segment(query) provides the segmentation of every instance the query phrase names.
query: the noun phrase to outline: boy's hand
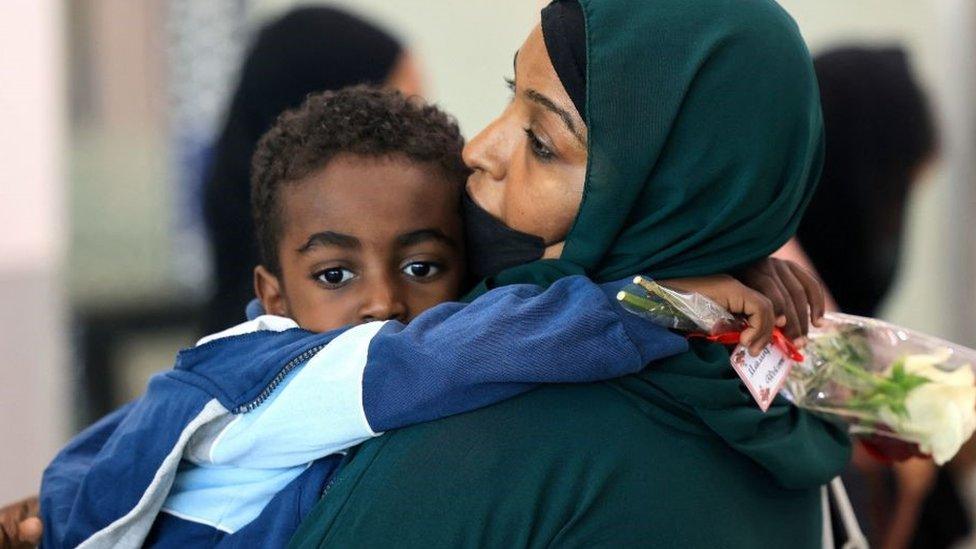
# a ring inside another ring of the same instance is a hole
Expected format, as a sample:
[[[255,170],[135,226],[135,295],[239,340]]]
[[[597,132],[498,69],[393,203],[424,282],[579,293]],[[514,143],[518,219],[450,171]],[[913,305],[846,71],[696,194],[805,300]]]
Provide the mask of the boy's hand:
[[[777,319],[777,325],[782,326],[784,334],[792,340],[806,336],[810,323],[818,327],[825,311],[826,303],[825,291],[817,277],[794,262],[772,258],[766,258],[735,274],[744,285],[758,291],[771,300]]]
[[[0,508],[0,549],[18,549],[37,546],[40,542],[42,534],[42,525],[38,515],[39,511],[38,498],[34,496],[19,502]]]
[[[664,285],[682,291],[699,293],[711,299],[732,313],[745,315],[749,326],[741,334],[740,343],[746,347],[753,356],[757,355],[771,340],[773,328],[776,325],[773,302],[758,291],[751,289],[732,276],[726,275],[713,275],[701,277],[674,279],[659,281]]]

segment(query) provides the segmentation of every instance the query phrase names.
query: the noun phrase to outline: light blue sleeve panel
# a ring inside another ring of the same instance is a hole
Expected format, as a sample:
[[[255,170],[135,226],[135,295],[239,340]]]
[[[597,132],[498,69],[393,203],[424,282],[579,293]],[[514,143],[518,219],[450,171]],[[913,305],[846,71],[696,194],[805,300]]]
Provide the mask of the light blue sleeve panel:
[[[278,468],[299,466],[358,444],[378,434],[371,429],[364,412],[362,400],[362,382],[369,344],[385,323],[374,322],[351,328],[335,338],[305,364],[288,375],[267,400],[253,411],[238,415],[222,429],[209,432],[193,442],[193,448],[185,455],[198,464],[223,465],[251,468]]]

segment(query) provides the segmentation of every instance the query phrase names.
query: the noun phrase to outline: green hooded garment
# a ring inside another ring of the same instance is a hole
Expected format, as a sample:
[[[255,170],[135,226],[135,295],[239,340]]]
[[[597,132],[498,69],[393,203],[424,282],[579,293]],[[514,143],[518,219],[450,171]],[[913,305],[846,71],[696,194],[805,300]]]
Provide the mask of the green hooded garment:
[[[842,430],[777,399],[766,414],[759,410],[729,365],[728,351],[710,343],[694,343],[687,353],[650,364],[641,374],[603,383],[545,387],[485,409],[389,433],[352,451],[324,497],[292,540],[293,547],[821,547],[822,531],[820,487],[841,472],[849,458],[850,444]],[[823,153],[823,135],[817,88],[809,55],[793,20],[772,0],[580,0],[586,20],[588,164],[583,203],[560,260],[537,262],[507,270],[478,288],[524,282],[547,284],[567,274],[585,273],[600,282],[642,273],[661,279],[725,272],[766,257],[792,236],[818,179]]]

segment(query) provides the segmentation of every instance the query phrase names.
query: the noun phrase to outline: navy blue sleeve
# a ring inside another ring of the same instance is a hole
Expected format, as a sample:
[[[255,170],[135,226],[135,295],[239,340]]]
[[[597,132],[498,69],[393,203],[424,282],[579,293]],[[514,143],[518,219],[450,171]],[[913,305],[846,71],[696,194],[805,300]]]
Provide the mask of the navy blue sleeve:
[[[40,493],[40,517],[43,523],[43,532],[42,547],[60,547],[64,545],[67,527],[71,522],[76,497],[87,474],[103,446],[134,406],[136,402],[132,402],[104,417],[75,436],[44,471]]]
[[[546,289],[531,285],[512,285],[490,291],[470,304],[445,303],[426,311],[407,325],[388,321],[370,343],[363,379],[363,409],[373,431],[384,431],[477,409],[517,395],[543,383],[572,383],[605,380],[637,372],[651,361],[686,351],[685,339],[623,310],[612,296],[619,284],[602,287],[582,276],[564,278]]]

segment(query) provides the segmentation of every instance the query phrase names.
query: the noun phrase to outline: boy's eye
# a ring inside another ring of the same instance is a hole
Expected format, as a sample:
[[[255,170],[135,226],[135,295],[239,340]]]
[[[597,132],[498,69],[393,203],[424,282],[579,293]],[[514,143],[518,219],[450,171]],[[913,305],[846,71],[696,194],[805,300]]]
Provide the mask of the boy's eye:
[[[409,276],[417,278],[428,278],[434,276],[440,272],[440,267],[435,264],[428,262],[414,262],[405,266],[401,271]]]
[[[331,286],[335,286],[343,284],[354,278],[355,274],[348,269],[336,267],[337,268],[332,268],[326,269],[316,274],[316,279],[324,284]]]

